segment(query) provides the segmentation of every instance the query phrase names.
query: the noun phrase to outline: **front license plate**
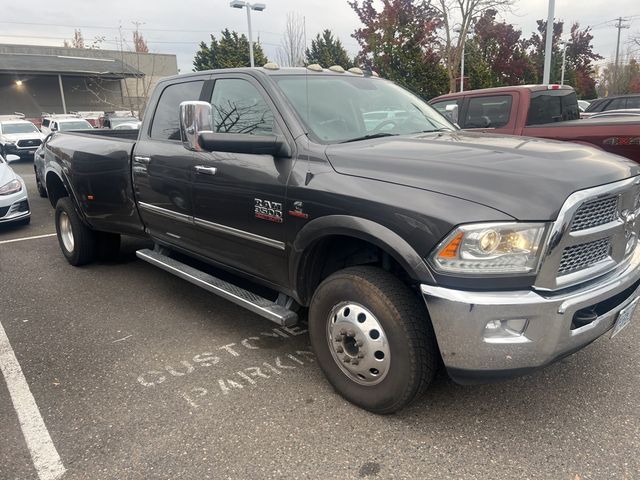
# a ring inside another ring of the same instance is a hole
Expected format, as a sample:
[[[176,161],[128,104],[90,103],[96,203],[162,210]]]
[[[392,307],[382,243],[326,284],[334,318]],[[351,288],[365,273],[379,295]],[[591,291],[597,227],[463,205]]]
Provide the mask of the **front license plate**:
[[[616,335],[625,327],[630,323],[633,317],[636,308],[640,298],[636,298],[636,299],[629,304],[629,305],[622,309],[619,313],[612,332],[611,337],[612,338]]]

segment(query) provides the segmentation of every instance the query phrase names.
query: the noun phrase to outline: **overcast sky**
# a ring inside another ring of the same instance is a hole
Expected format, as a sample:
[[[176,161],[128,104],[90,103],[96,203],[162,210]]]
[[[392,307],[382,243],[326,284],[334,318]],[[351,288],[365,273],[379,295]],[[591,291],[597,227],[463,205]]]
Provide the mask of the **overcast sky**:
[[[127,36],[131,36],[132,22],[143,22],[140,28],[152,52],[177,54],[179,69],[183,72],[191,72],[193,56],[200,40],[208,40],[208,33],[216,34],[225,27],[246,33],[247,27],[245,11],[229,8],[229,0],[156,0],[152,1],[132,0],[57,0],[53,2],[10,2],[10,7],[4,7],[0,21],[0,43],[61,45],[64,39],[72,36],[74,27],[81,28],[86,41],[100,34],[107,38],[102,48],[114,48],[120,24]],[[320,30],[329,28],[338,35],[349,52],[354,55],[359,49],[351,34],[360,22],[345,0],[257,0],[267,4],[267,9],[262,12],[252,12],[254,40],[258,35],[269,58],[274,59],[284,28],[287,12],[294,11],[306,18],[308,41]],[[632,0],[556,0],[556,18],[569,23],[577,21],[582,25],[593,25],[594,43],[596,51],[608,59],[614,56],[617,32],[613,19],[619,16],[630,17],[630,28],[622,31],[621,51],[632,48],[630,38],[634,36],[640,37],[640,1]],[[515,12],[504,15],[507,21],[516,25],[527,37],[536,27],[535,19],[547,17],[547,0],[516,0]],[[635,46],[636,55],[640,57],[640,47]]]

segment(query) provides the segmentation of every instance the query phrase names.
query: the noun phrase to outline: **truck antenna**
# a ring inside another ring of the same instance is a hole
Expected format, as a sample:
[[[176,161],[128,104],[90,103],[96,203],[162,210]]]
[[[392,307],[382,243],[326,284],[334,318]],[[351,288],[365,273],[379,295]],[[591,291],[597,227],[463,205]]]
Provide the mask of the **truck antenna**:
[[[310,167],[310,141],[309,136],[310,114],[309,93],[308,74],[309,76],[308,62],[303,62],[305,69],[306,112],[306,131],[305,133],[307,141],[307,171],[305,179],[305,186],[309,184],[309,183],[313,177]],[[306,26],[306,16],[303,16],[303,36],[305,48],[305,51],[307,47]]]

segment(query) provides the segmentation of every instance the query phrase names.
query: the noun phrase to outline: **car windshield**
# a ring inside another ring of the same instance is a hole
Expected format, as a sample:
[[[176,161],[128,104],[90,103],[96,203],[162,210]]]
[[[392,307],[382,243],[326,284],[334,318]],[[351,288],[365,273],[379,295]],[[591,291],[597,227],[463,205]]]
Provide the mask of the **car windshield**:
[[[14,134],[31,133],[38,132],[38,129],[32,123],[24,122],[18,123],[5,123],[1,124],[2,133],[7,134]]]
[[[418,97],[391,82],[373,77],[347,76],[321,76],[285,75],[273,77],[276,82],[314,138],[323,143],[334,143],[357,140],[389,135],[399,135],[438,131],[453,131],[457,128],[444,117]]]
[[[76,121],[65,121],[59,123],[60,131],[76,130],[91,129],[93,128],[87,121],[83,120],[78,120]]]

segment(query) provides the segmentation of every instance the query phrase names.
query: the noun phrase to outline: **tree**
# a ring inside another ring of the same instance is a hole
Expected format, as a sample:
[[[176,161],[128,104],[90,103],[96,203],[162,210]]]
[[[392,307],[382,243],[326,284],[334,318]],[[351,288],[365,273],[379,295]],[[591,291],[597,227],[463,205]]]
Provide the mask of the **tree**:
[[[627,55],[622,57],[619,62],[617,75],[615,74],[616,68],[613,62],[610,62],[603,68],[598,77],[597,92],[598,96],[606,96],[614,94],[621,94],[640,93],[640,63],[634,58]]]
[[[593,51],[591,28],[580,29],[579,23],[573,23],[570,29],[568,44],[566,48],[565,79],[565,84],[573,86],[577,93],[579,98],[594,98],[596,94],[595,81],[594,76],[595,72],[594,61],[604,58]],[[531,58],[536,72],[536,83],[541,83],[543,79],[544,53],[546,38],[546,20],[537,20],[538,31],[533,33],[529,41]],[[559,83],[561,79],[562,59],[561,40],[564,28],[564,22],[554,22],[552,44],[552,59],[550,77],[550,81]]]
[[[305,53],[307,64],[319,64],[325,67],[329,67],[333,65],[339,65],[346,69],[353,66],[352,62],[349,57],[340,40],[335,38],[330,29],[325,29],[322,34],[317,34],[315,38],[311,42],[311,47],[307,49]]]
[[[449,92],[456,92],[456,80],[459,75],[463,48],[464,43],[476,19],[488,10],[504,11],[510,9],[515,0],[437,0],[434,4],[434,8],[438,11],[441,19],[445,38],[441,41],[442,47],[441,55],[444,60],[449,80]],[[458,33],[455,38],[453,33]]]
[[[424,1],[417,2],[410,0],[384,0],[381,11],[376,10],[373,0],[350,0],[349,4],[355,11],[363,25],[352,34],[361,46],[357,61],[377,71],[384,77],[397,82],[425,98],[430,98],[448,91],[447,73],[440,61],[440,56],[431,48],[435,43],[436,30],[441,24],[434,9]]]
[[[285,30],[281,44],[277,54],[278,63],[284,66],[295,67],[304,66],[305,42],[305,30],[304,20],[296,13],[290,11],[287,15],[287,20]]]
[[[249,48],[249,43],[246,36],[237,32],[226,29],[221,32],[220,40],[217,40],[213,34],[211,36],[211,42],[209,46],[204,42],[200,42],[200,49],[196,52],[193,63],[195,72],[204,70],[245,67],[250,65]],[[268,62],[259,43],[254,42],[254,61],[256,65],[262,65]]]
[[[139,23],[135,23],[136,28],[133,32],[133,47],[135,52],[142,53],[149,53],[149,49],[146,41],[142,35],[139,30]]]
[[[482,62],[489,71],[484,73],[490,77],[488,86],[493,87],[532,83],[536,80],[536,73],[532,62],[527,52],[528,42],[520,37],[522,32],[506,22],[496,22],[497,10],[493,9],[488,9],[480,16],[475,25],[473,38],[467,42],[466,51],[473,52],[476,47],[478,58],[471,57],[467,54],[466,63],[470,77],[477,61]]]
[[[63,46],[69,48],[73,48],[84,49],[85,47],[84,39],[82,33],[80,29],[74,29],[74,35],[70,41],[64,40]]]

